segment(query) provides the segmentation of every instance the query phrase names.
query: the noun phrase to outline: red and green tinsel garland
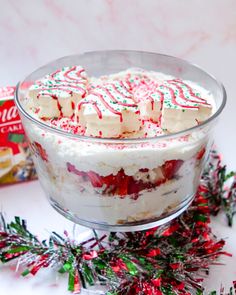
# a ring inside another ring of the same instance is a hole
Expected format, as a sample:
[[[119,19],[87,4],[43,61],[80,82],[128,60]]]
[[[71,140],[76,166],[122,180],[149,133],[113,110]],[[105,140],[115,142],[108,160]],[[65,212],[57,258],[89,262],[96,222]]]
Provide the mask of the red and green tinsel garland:
[[[12,222],[7,225],[2,215],[0,225],[0,261],[6,263],[16,258],[25,268],[23,276],[30,274],[34,275],[42,268],[54,267],[61,273],[69,273],[68,290],[78,293],[84,288],[99,284],[107,287],[106,295],[129,295],[196,294],[200,295],[204,293],[202,282],[209,270],[210,265],[215,264],[220,255],[231,255],[223,250],[225,241],[216,237],[212,232],[210,225],[210,214],[216,215],[220,211],[224,211],[229,225],[231,227],[236,209],[236,184],[235,173],[226,173],[226,167],[222,165],[220,157],[216,152],[212,150],[209,162],[202,177],[196,197],[190,208],[179,217],[168,224],[147,231],[123,233],[110,233],[100,237],[94,230],[94,236],[90,239],[81,243],[77,243],[66,234],[62,237],[53,231],[48,241],[41,241],[34,235],[27,230],[26,222],[18,217]],[[233,286],[228,293],[233,295]],[[227,186],[230,177],[231,185]],[[225,294],[222,289],[220,294]]]

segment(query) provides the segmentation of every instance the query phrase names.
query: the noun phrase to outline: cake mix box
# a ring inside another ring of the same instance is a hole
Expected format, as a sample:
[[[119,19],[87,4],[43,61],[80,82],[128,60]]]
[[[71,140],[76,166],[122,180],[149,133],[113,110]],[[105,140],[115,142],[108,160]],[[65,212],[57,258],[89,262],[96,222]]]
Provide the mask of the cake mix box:
[[[36,179],[36,172],[30,154],[29,148],[20,118],[19,114],[16,107],[13,99],[14,95],[15,87],[0,87],[0,186],[5,184],[16,183]]]

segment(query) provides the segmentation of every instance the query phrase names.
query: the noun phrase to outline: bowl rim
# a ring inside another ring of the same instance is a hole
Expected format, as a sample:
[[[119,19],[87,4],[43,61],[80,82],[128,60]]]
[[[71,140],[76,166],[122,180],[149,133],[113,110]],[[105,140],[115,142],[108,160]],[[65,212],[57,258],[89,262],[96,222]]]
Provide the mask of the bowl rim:
[[[165,140],[170,139],[188,134],[204,127],[216,119],[221,113],[226,105],[227,97],[226,91],[224,85],[220,81],[197,65],[180,58],[173,56],[154,52],[134,50],[97,50],[95,51],[88,51],[80,54],[70,55],[65,56],[54,60],[38,68],[34,71],[27,75],[24,80],[17,83],[15,92],[14,97],[15,103],[18,109],[22,115],[34,123],[42,128],[54,133],[70,138],[84,140],[93,142],[114,143],[136,143],[154,141]],[[179,61],[183,64],[185,64],[199,70],[210,77],[217,85],[221,93],[222,98],[222,102],[218,108],[209,118],[198,125],[193,127],[182,130],[178,132],[167,134],[144,138],[101,138],[83,135],[75,134],[66,131],[49,125],[43,122],[38,120],[29,114],[24,108],[21,103],[19,99],[19,91],[20,87],[28,77],[32,75],[42,69],[55,63],[66,59],[67,58],[76,58],[91,54],[108,54],[111,53],[119,53],[140,54],[157,55]]]

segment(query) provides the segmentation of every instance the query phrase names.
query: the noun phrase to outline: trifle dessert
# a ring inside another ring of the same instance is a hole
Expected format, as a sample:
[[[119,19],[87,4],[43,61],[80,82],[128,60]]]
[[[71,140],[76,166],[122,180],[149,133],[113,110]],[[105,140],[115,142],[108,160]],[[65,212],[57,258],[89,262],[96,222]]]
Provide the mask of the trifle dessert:
[[[147,69],[134,65],[112,72],[109,65],[106,73],[92,74],[90,65],[88,72],[85,65],[69,64],[47,72],[32,81],[32,77],[19,86],[17,101],[33,154],[39,179],[53,207],[69,218],[78,223],[97,228],[113,230],[124,230],[146,228],[171,219],[179,214],[189,205],[195,194],[203,167],[211,144],[211,120],[219,110],[214,93],[199,83],[188,78],[183,79],[181,74],[175,75],[156,69]]]

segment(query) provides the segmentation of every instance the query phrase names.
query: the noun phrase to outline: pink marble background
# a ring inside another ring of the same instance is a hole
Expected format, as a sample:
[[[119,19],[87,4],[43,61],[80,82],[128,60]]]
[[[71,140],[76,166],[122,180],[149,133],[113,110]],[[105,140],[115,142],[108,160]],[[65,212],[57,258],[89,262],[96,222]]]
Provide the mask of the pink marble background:
[[[233,115],[236,108],[236,83],[235,79],[236,59],[236,0],[167,0],[163,1],[153,0],[66,0],[42,0],[38,1],[16,0],[0,1],[0,86],[13,84],[38,67],[58,57],[92,50],[107,49],[137,49],[158,52],[173,55],[184,58],[201,66],[214,75],[223,82],[227,90],[229,99],[228,104],[218,128],[216,137],[218,145],[224,152],[229,165],[236,167],[235,147],[236,141],[232,134],[236,134],[235,119]]]
[[[216,75],[226,83],[232,83],[234,78],[232,74],[236,64],[235,60],[236,44],[236,0],[167,0],[163,1],[153,0],[80,0],[76,1],[50,0],[31,1],[25,0],[0,0],[0,73],[1,79],[0,84],[15,83],[26,74],[41,65],[53,59],[66,55],[90,50],[105,49],[136,49],[152,51],[169,54],[184,58],[197,63]]]
[[[236,169],[236,120],[235,116],[236,106],[236,0],[118,0],[40,0],[36,1],[24,0],[0,0],[0,86],[14,84],[36,68],[52,60],[62,56],[94,50],[107,49],[132,49],[152,51],[173,55],[184,58],[206,69],[223,82],[228,93],[228,103],[216,130],[216,142],[219,148],[223,152],[225,160],[229,168]],[[223,280],[227,287],[236,276],[235,259],[226,261],[227,266],[212,272],[208,289],[211,290]],[[42,289],[48,284],[41,284],[41,289],[35,289],[30,284],[17,283],[19,294],[48,294],[48,288]],[[222,237],[230,237],[227,251],[235,252],[235,236],[230,229],[223,227],[219,221],[215,221]],[[7,272],[1,274],[3,279],[0,285],[5,295],[13,295],[11,284],[15,281],[8,278],[14,275]],[[15,213],[14,209],[15,199],[8,197],[4,208],[7,212],[14,211],[14,214],[26,214],[25,204],[28,200],[18,203],[22,208]],[[59,292],[56,288],[55,294],[64,294],[66,284],[63,280],[63,287]],[[4,192],[10,196],[14,194],[13,187]],[[36,226],[41,228],[42,224],[37,222]],[[48,213],[54,218],[50,210],[48,206]],[[32,223],[34,216],[28,216]],[[41,281],[35,278],[35,283]],[[37,190],[38,195],[43,193]],[[45,199],[44,209],[47,206]],[[45,278],[41,279],[45,283]],[[7,294],[5,290],[10,290]]]
[[[77,1],[49,0],[34,1],[22,0],[0,0],[0,85],[14,84],[37,67],[51,60],[62,56],[91,50],[108,49],[135,49],[159,52],[181,57],[198,64],[217,77],[225,84],[229,98],[227,110],[232,112],[236,107],[234,92],[236,92],[235,74],[236,62],[236,0],[167,0],[163,1],[153,0],[81,0]],[[231,133],[236,132],[233,128],[233,117],[223,114],[225,124],[221,125],[220,132],[217,137],[226,136],[224,127],[228,126]],[[224,147],[228,152],[233,153],[233,140],[232,137]]]
[[[167,0],[163,1],[153,0],[66,0],[42,0],[38,1],[16,0],[0,1],[0,86],[14,84],[36,68],[52,60],[62,56],[94,50],[107,49],[137,49],[158,52],[173,55],[184,58],[201,66],[214,75],[223,82],[227,90],[229,99],[227,107],[224,113],[216,135],[219,147],[225,152],[227,162],[236,168],[236,156],[232,159],[235,148],[236,141],[232,134],[236,133],[235,120],[232,111],[236,109],[236,83],[235,79],[236,59],[236,0]]]

